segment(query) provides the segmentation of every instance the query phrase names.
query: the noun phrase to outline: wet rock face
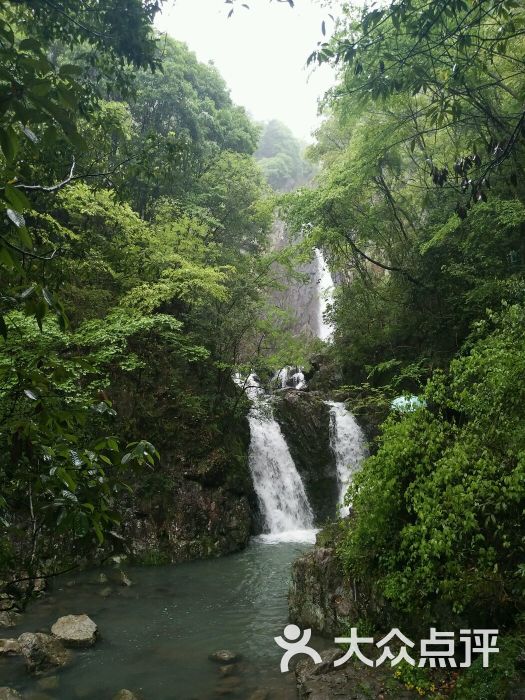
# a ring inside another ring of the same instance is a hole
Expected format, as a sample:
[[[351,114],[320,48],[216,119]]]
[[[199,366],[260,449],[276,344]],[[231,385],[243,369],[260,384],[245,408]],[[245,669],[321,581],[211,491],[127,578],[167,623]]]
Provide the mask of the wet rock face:
[[[97,625],[87,615],[83,614],[81,615],[70,615],[59,618],[51,628],[52,634],[66,646],[71,647],[84,648],[92,646],[95,643],[98,631]]]
[[[66,665],[71,659],[71,652],[64,648],[61,642],[51,635],[40,633],[23,633],[18,639],[21,652],[24,657],[27,668],[32,673],[37,674]]]
[[[247,545],[252,530],[252,512],[247,496],[242,497],[222,488],[210,490],[195,482],[184,482],[175,487],[170,498],[172,505],[166,509],[146,514],[129,522],[128,532],[127,536],[135,559],[149,563],[171,563],[219,556],[239,551]]]
[[[329,442],[329,409],[324,402],[322,396],[314,392],[304,392],[290,389],[279,393],[275,398],[274,415],[279,423],[298,471],[303,481],[308,498],[316,518],[316,524],[320,525],[335,517],[339,491],[335,459]]]
[[[288,597],[290,620],[302,628],[311,628],[319,634],[329,637],[335,637],[347,623],[358,618],[358,612],[350,582],[343,577],[333,548],[327,547],[316,547],[295,560],[292,566],[292,578]]]
[[[119,418],[132,435],[147,435],[161,455],[160,464],[142,476],[133,492],[122,505],[121,512],[123,524],[120,534],[124,540],[123,551],[130,551],[137,562],[148,564],[171,563],[220,556],[242,550],[247,545],[252,532],[257,503],[248,465],[248,453],[250,436],[248,422],[241,414],[225,426],[216,419],[180,417],[177,413],[178,399],[165,390],[153,400],[145,386],[138,386],[128,378],[119,375],[112,390],[112,396]],[[149,365],[143,381],[148,381],[160,391],[160,385],[168,386],[171,369],[164,366],[165,358],[155,358],[155,365]],[[134,407],[134,397],[145,394],[147,406]],[[196,397],[202,394],[202,386],[197,384],[194,389]]]

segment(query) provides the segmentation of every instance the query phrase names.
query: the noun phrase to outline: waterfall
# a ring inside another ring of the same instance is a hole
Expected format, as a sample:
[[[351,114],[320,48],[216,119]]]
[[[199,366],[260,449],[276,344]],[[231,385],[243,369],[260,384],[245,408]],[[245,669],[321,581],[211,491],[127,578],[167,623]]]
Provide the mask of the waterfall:
[[[318,294],[319,300],[318,323],[318,337],[322,340],[326,342],[330,341],[334,332],[334,327],[331,323],[327,323],[325,319],[326,312],[333,302],[334,288],[332,277],[321,250],[316,247],[315,254],[317,262],[318,278]]]
[[[294,388],[298,390],[306,389],[307,385],[302,368],[298,367],[285,366],[276,373],[272,380],[272,384],[277,384],[283,389],[290,388]]]
[[[296,468],[278,423],[273,417],[271,406],[267,396],[255,377],[251,375],[248,380],[247,392],[254,403],[248,415],[251,435],[249,454],[249,464],[255,491],[259,501],[267,532],[262,538],[267,541],[315,541],[315,531],[313,527],[314,517],[300,476]]]
[[[343,518],[349,514],[349,508],[343,505],[345,495],[354,473],[360,468],[362,461],[366,455],[366,447],[363,433],[354,417],[346,408],[344,403],[332,402],[326,402],[330,410],[330,445],[335,457],[337,473],[340,491],[339,503],[341,507],[339,512]]]

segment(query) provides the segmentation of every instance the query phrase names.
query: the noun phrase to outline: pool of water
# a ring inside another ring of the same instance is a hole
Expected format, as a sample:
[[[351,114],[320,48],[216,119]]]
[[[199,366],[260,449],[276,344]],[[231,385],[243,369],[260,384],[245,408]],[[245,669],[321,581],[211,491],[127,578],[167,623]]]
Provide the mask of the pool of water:
[[[19,626],[3,635],[17,637],[22,631],[47,631],[60,615],[86,613],[99,625],[100,639],[92,649],[75,652],[74,663],[57,673],[58,685],[51,690],[46,690],[27,674],[19,658],[0,659],[0,684],[14,687],[31,698],[62,700],[111,700],[118,689],[127,688],[145,700],[210,700],[226,696],[249,700],[255,691],[268,690],[268,700],[291,700],[296,697],[293,674],[279,674],[280,651],[272,639],[281,633],[287,622],[287,595],[291,561],[311,545],[298,542],[269,542],[256,539],[244,552],[220,559],[149,568],[123,567],[133,586],[119,585],[116,571],[104,570],[110,582],[99,582],[101,571],[85,572],[56,581],[49,595],[32,605]],[[207,655],[219,649],[230,649],[242,656],[232,675],[222,675],[219,664],[210,661]]]

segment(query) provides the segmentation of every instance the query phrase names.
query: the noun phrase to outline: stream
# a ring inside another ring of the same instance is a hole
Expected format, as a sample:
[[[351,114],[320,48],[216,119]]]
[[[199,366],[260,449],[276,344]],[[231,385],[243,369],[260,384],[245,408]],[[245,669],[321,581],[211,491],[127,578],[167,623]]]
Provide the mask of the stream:
[[[124,567],[134,585],[125,587],[118,583],[118,570],[103,570],[110,582],[99,582],[102,570],[85,572],[57,580],[49,594],[32,605],[22,624],[8,633],[12,638],[25,631],[47,631],[60,615],[86,613],[99,625],[100,638],[92,649],[76,651],[73,663],[56,674],[57,688],[41,691],[42,685],[28,675],[19,657],[0,659],[0,684],[18,689],[30,700],[111,700],[120,689],[127,688],[145,700],[205,700],[227,696],[249,700],[255,691],[266,690],[268,700],[291,700],[296,697],[294,675],[279,673],[280,651],[272,638],[282,633],[288,617],[287,596],[291,561],[312,545],[298,542],[273,542],[255,538],[245,551],[225,558],[156,567]],[[243,656],[233,675],[221,676],[220,665],[208,659],[208,655],[219,649],[229,649]]]

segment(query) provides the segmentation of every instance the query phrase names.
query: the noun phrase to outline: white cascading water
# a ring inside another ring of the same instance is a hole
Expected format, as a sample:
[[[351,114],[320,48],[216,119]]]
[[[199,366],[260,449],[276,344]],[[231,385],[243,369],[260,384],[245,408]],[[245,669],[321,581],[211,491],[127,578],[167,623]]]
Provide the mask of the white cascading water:
[[[349,507],[344,505],[344,497],[355,473],[360,469],[363,460],[366,455],[366,445],[363,432],[352,414],[348,411],[343,403],[327,401],[330,411],[330,445],[335,457],[340,494],[339,498],[340,512],[341,517],[346,517],[349,512]]]
[[[278,423],[273,417],[270,403],[255,376],[251,375],[247,382],[247,394],[253,400],[253,405],[248,415],[251,435],[249,454],[249,463],[254,486],[265,522],[266,533],[259,538],[269,542],[294,541],[315,541],[314,518],[304,487]]]
[[[298,367],[285,366],[274,375],[272,382],[275,384],[279,384],[282,389],[293,388],[300,390],[305,389],[307,385],[302,369]]]
[[[327,322],[325,318],[328,308],[333,304],[334,292],[334,285],[332,277],[321,250],[316,247],[315,253],[318,271],[318,287],[319,305],[318,328],[318,337],[328,343],[331,339],[335,330],[333,324]]]

